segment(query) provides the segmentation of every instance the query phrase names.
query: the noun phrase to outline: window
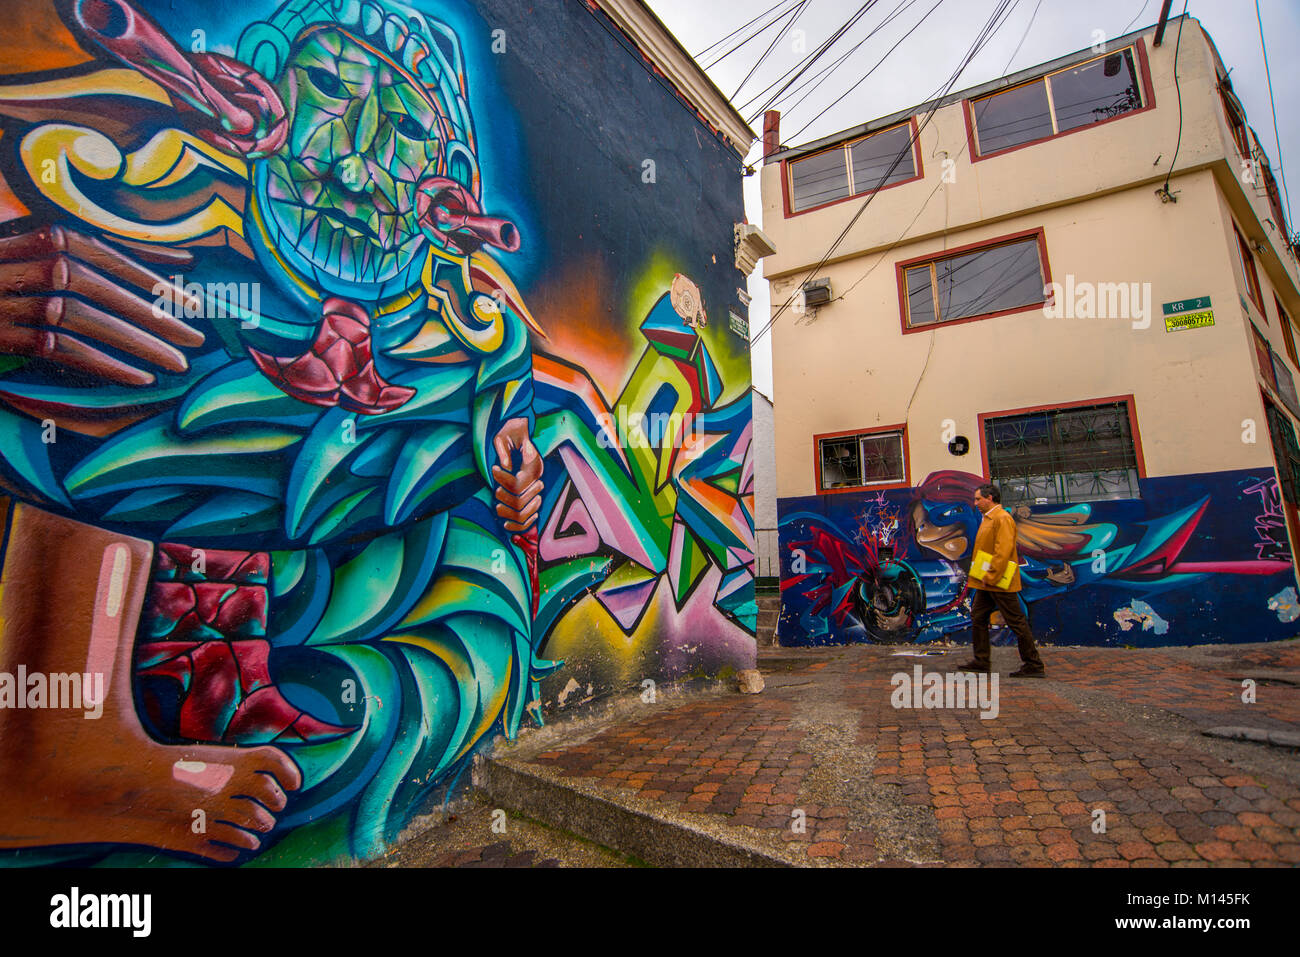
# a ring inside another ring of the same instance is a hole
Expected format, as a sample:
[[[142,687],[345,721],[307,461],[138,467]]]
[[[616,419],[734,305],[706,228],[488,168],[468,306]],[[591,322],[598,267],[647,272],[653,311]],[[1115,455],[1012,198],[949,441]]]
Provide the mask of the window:
[[[1039,305],[1045,301],[1044,267],[1039,232],[999,243],[962,251],[926,261],[911,261],[899,265],[905,327],[914,329],[938,323],[990,316]]]
[[[1247,159],[1251,158],[1251,153],[1244,109],[1232,91],[1230,83],[1226,79],[1220,82],[1220,92],[1232,137],[1240,156]]]
[[[1300,359],[1298,359],[1294,340],[1294,332],[1290,318],[1282,306],[1280,300],[1275,296],[1275,305],[1279,319],[1279,325],[1281,329],[1286,350],[1293,365],[1300,370]]]
[[[1271,349],[1267,341],[1252,322],[1251,327],[1257,362],[1259,370],[1263,379],[1276,394],[1277,384],[1274,374]]]
[[[1240,232],[1234,224],[1234,232],[1237,244],[1240,265],[1250,298],[1260,310],[1267,323],[1267,315],[1264,310],[1262,294],[1252,252]]]
[[[851,196],[865,193],[917,177],[917,169],[912,142],[912,128],[910,122],[790,162],[792,211],[799,212]]]
[[[1134,47],[1104,55],[1024,84],[970,101],[978,155],[983,156],[1069,132],[1140,109],[1144,106]]]
[[[907,481],[906,471],[905,430],[901,428],[885,431],[817,437],[820,491],[905,485]]]
[[[998,484],[1004,504],[1053,504],[1139,498],[1140,467],[1128,401],[1123,400],[1094,405],[1070,407],[992,417],[981,416],[991,482]]]

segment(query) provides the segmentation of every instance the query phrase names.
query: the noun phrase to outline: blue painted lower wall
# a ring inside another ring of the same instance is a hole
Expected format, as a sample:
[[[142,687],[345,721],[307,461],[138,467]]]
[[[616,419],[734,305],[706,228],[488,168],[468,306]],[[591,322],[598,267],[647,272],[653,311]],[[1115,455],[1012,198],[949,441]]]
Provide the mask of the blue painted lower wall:
[[[1015,507],[1024,592],[1037,638],[1056,644],[1149,646],[1277,640],[1300,635],[1300,611],[1281,496],[1272,468],[1144,479],[1140,484],[1141,499],[1070,505]],[[864,642],[891,644],[970,639],[966,574],[979,517],[971,496],[983,479],[965,472],[944,471],[931,474],[920,486],[867,494],[849,493],[779,499],[782,605],[779,632],[782,645],[810,645]]]

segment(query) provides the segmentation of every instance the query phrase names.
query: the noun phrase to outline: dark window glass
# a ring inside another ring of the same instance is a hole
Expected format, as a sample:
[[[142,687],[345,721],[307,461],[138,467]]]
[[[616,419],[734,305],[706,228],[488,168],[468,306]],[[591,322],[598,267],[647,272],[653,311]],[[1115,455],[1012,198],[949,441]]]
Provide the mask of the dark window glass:
[[[824,489],[860,486],[862,482],[857,437],[848,437],[843,439],[825,440],[821,441],[822,485]]]
[[[1126,403],[1121,403],[1037,412],[985,420],[985,438],[992,481],[1000,486],[1003,504],[1047,504],[1140,498],[1136,453]]]
[[[936,320],[931,279],[931,268],[929,264],[907,269],[906,273],[908,293],[908,325],[914,327],[932,323]]]
[[[1044,82],[1040,80],[975,101],[973,105],[980,153],[986,154],[1053,135],[1054,131]]]
[[[938,282],[938,321],[951,321],[1014,309],[1044,301],[1044,283],[1037,238],[1031,238],[962,254],[935,262],[933,281],[928,264],[910,268],[906,272],[908,292],[909,326],[915,327],[935,321],[931,282]]]
[[[940,318],[947,321],[1001,311],[1044,301],[1044,288],[1037,239],[1030,239],[965,254],[936,263]]]
[[[1058,132],[1064,132],[1114,117],[1141,107],[1141,97],[1138,77],[1131,50],[1124,50],[1050,76],[1050,82]]]
[[[796,211],[850,196],[847,168],[844,148],[838,147],[791,163],[793,209]]]
[[[1251,326],[1257,361],[1260,372],[1264,380],[1274,392],[1277,392],[1277,383],[1274,374],[1271,349],[1266,340],[1255,327],[1252,322]]]
[[[916,175],[910,127],[905,125],[875,134],[853,144],[850,148],[854,193],[864,193],[903,180],[910,179]],[[886,175],[897,161],[892,174]]]
[[[880,484],[901,482],[905,480],[902,441],[902,436],[899,432],[864,436],[861,440],[864,480],[863,484]]]

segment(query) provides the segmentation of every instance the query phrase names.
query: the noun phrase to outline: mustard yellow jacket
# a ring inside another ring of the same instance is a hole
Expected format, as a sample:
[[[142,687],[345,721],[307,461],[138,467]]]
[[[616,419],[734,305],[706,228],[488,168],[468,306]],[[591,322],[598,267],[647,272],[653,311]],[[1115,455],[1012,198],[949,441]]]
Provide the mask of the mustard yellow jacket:
[[[968,580],[969,587],[989,591],[1019,592],[1022,588],[1016,544],[1016,527],[1014,519],[1001,505],[995,504],[984,516],[976,536]],[[984,580],[990,573],[994,576],[992,586]]]

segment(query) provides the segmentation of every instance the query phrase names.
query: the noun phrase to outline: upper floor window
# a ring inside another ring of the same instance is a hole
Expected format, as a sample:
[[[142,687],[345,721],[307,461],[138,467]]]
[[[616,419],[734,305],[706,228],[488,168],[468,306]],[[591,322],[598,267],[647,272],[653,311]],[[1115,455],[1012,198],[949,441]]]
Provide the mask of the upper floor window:
[[[1244,109],[1232,91],[1230,83],[1225,79],[1220,82],[1219,88],[1226,116],[1233,140],[1238,152],[1242,158],[1249,159],[1252,155],[1250,140]]]
[[[1234,224],[1234,233],[1236,241],[1240,265],[1249,295],[1267,322],[1267,314],[1264,309],[1263,298],[1253,255],[1249,246],[1241,233]]]
[[[910,122],[792,161],[789,165],[792,212],[798,212],[914,178],[917,170],[912,141],[912,128]]]
[[[1279,319],[1279,323],[1283,336],[1284,346],[1293,366],[1300,370],[1300,357],[1298,357],[1294,340],[1294,332],[1291,321],[1280,301],[1275,294],[1275,304]]]
[[[1140,466],[1128,401],[1121,400],[1103,404],[1048,409],[1034,412],[982,418],[990,480],[999,486],[1003,504],[1053,504],[1139,498]]]
[[[1139,109],[1145,105],[1133,46],[969,102],[978,156],[984,156],[1065,133]]]
[[[824,491],[904,485],[906,481],[905,429],[900,428],[886,431],[818,437],[819,490]]]
[[[1039,232],[924,260],[915,260],[900,264],[905,326],[910,328],[1006,313],[1041,304],[1045,301],[1045,270]]]

